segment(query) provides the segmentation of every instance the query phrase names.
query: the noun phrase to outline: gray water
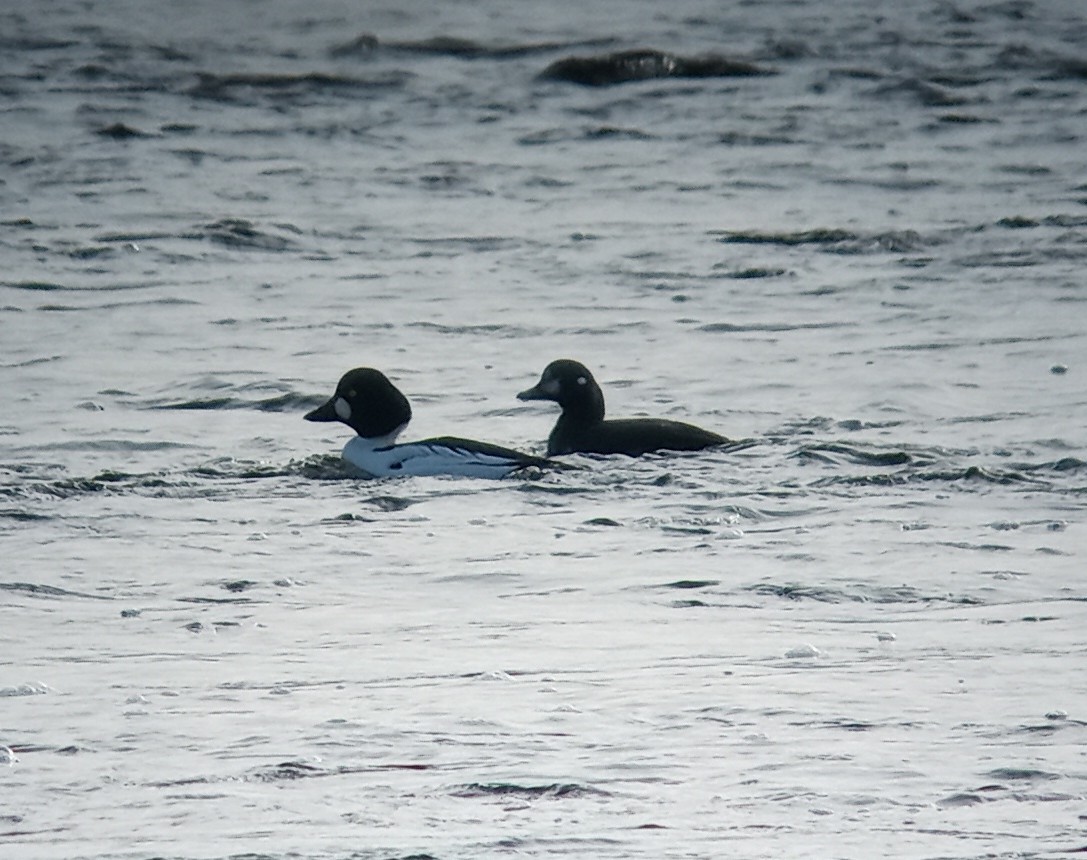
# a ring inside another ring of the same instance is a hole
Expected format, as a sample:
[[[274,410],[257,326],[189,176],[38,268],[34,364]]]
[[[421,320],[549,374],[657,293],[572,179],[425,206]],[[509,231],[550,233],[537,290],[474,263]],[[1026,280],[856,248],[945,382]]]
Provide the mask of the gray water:
[[[686,858],[1059,857],[1087,849],[1087,592],[1084,587],[1087,361],[1087,9],[1079,2],[503,3],[203,2],[160,4],[95,0],[6,5],[0,13],[0,355],[0,856],[7,858]],[[556,357],[579,358],[599,376],[611,414],[676,417],[754,444],[742,450],[627,458],[568,457],[578,470],[503,480],[355,478],[339,462],[347,428],[301,421],[350,366],[378,366],[411,398],[416,415],[403,439],[459,434],[541,453],[556,410],[514,399]],[[658,78],[589,86],[544,75],[554,62],[635,49],[727,57],[755,74]]]

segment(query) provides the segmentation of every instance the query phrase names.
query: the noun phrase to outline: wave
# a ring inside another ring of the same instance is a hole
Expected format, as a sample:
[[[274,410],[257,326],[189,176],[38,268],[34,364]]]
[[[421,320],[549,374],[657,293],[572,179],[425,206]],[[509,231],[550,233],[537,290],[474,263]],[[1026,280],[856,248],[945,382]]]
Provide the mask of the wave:
[[[194,241],[209,241],[232,248],[269,251],[297,250],[301,247],[300,238],[304,232],[293,224],[281,222],[273,225],[273,229],[259,227],[252,221],[242,218],[225,218],[197,225],[178,233],[157,230],[147,231],[106,232],[94,236],[95,240],[102,243],[136,245],[142,242],[178,239]],[[58,284],[25,282],[20,284],[6,284],[9,286],[24,289],[51,290],[86,290],[95,288],[74,288]],[[111,284],[111,289],[119,288]],[[134,285],[128,289],[138,288]]]
[[[829,463],[845,461],[861,465],[878,466],[908,465],[915,462],[915,457],[905,450],[899,449],[884,450],[863,448],[857,445],[851,445],[840,443],[828,442],[808,444],[795,452],[794,456],[803,459],[814,459]]]
[[[714,54],[698,56],[684,56],[651,49],[641,49],[591,56],[576,56],[560,59],[546,67],[538,77],[543,80],[566,82],[587,86],[600,87],[636,81],[670,78],[750,77],[774,74],[774,70],[745,61]]]
[[[996,57],[996,67],[1002,70],[1018,70],[1035,71],[1041,80],[1050,81],[1068,80],[1077,82],[1087,78],[1087,61],[1083,57],[1060,54],[1049,50],[1034,48],[1024,42],[1007,45]]]
[[[33,522],[48,521],[54,519],[50,516],[34,512],[16,508],[9,508],[7,509],[0,509],[0,519],[6,519],[18,522]]]
[[[1002,466],[982,465],[974,463],[959,464],[946,462],[947,453],[936,449],[871,448],[835,443],[819,443],[799,448],[792,456],[802,460],[814,460],[829,464],[849,464],[867,466],[874,469],[884,469],[898,467],[897,471],[860,474],[839,474],[818,478],[808,486],[815,488],[822,488],[838,486],[862,486],[885,487],[905,484],[926,483],[1022,485],[1036,487],[1045,486],[1049,483],[1031,473],[1057,471],[1045,463]],[[1063,471],[1074,472],[1078,467],[1071,462]]]
[[[29,696],[44,695],[52,692],[51,688],[40,682],[34,683],[24,683],[14,687],[0,687],[0,698],[24,697]],[[18,750],[23,751],[26,746],[19,746]]]
[[[754,594],[794,601],[809,601],[827,603],[923,604],[980,605],[981,601],[973,597],[942,592],[937,595],[925,594],[910,586],[884,587],[858,582],[842,587],[800,584],[796,583],[763,583],[746,586],[742,590]]]
[[[148,138],[156,136],[133,127],[121,122],[116,122],[109,125],[98,128],[93,132],[99,136],[109,138],[115,140],[126,140]]]
[[[156,402],[144,407],[152,410],[181,411],[253,410],[268,412],[300,412],[320,405],[328,398],[297,394],[292,392],[271,397],[253,400],[235,396],[196,398],[189,400]]]
[[[889,83],[881,84],[866,94],[883,102],[887,97],[903,96],[924,107],[955,107],[968,104],[970,99],[951,91],[947,88],[923,79],[912,77],[907,77]]]
[[[41,598],[66,598],[70,597],[95,600],[113,600],[111,596],[84,593],[38,583],[20,582],[0,582],[0,590],[18,593]]]
[[[240,778],[245,782],[272,783],[364,773],[371,773],[402,770],[423,771],[431,769],[431,764],[399,763],[358,766],[347,765],[328,767],[297,760],[287,760],[274,764],[261,766],[251,769]],[[172,787],[207,784],[225,781],[233,781],[237,777],[225,776],[208,777],[204,776],[195,776],[150,783],[152,787]]]
[[[102,285],[74,285],[49,281],[23,281],[5,282],[0,285],[8,289],[30,292],[56,293],[98,293],[121,292],[146,289],[158,285],[157,282],[149,282],[145,280],[137,283],[113,283]]]
[[[719,235],[718,241],[727,244],[762,244],[789,247],[805,245],[813,245],[831,253],[846,254],[855,254],[875,252],[911,252],[936,243],[934,239],[924,239],[918,232],[911,230],[889,231],[866,233],[838,228],[818,228],[802,231],[771,233],[756,231],[710,231],[710,235]]]
[[[1021,484],[1035,487],[1044,486],[1045,482],[1034,479],[1013,470],[1003,470],[974,466],[960,467],[912,472],[888,473],[873,475],[845,475],[828,477],[814,481],[809,486],[813,488],[826,488],[836,486],[891,486],[914,483],[934,482],[954,484],[959,483],[985,483],[999,485],[1010,485]]]
[[[238,218],[229,218],[206,224],[187,234],[183,234],[181,238],[207,240],[233,248],[272,251],[280,251],[298,248],[296,237],[303,232],[292,225],[279,225],[281,229],[290,232],[293,236],[287,236],[259,229],[250,221]]]
[[[611,43],[611,39],[597,39],[572,42],[532,42],[524,44],[492,45],[473,39],[449,36],[441,36],[420,40],[382,41],[376,34],[366,32],[349,41],[336,45],[329,49],[329,55],[336,58],[351,57],[371,58],[379,52],[446,56],[464,59],[509,59],[573,48],[605,45]]]
[[[221,74],[199,71],[197,83],[188,89],[187,94],[195,98],[230,103],[252,101],[254,97],[270,98],[282,101],[294,101],[318,94],[330,92],[347,93],[362,91],[382,92],[403,87],[410,78],[409,74],[402,72],[388,72],[368,79],[321,72],[287,73],[243,73]]]
[[[1046,487],[1051,480],[1080,473],[1087,468],[1087,462],[1072,456],[1037,462],[1013,460],[1001,455],[1001,465],[959,461],[983,456],[982,452],[975,450],[951,450],[943,448],[902,445],[877,446],[830,441],[805,444],[790,455],[802,461],[811,461],[840,466],[856,465],[876,469],[900,467],[891,472],[839,474],[817,479],[809,487],[827,487],[837,485],[861,485],[886,486],[916,482],[975,482],[1008,485],[1020,484],[1035,487]]]
[[[666,583],[659,587],[663,588],[685,590],[696,590],[713,587],[720,585],[720,580],[693,580],[685,579]]]
[[[699,331],[713,333],[724,332],[729,333],[752,332],[785,332],[809,330],[833,329],[847,327],[853,327],[855,323],[837,322],[808,323],[766,323],[738,324],[721,322],[704,324],[698,327]]]
[[[743,280],[780,277],[787,274],[787,270],[783,268],[777,268],[749,267],[744,269],[732,270],[726,273],[725,276],[734,279]]]
[[[321,454],[285,463],[271,463],[230,458],[221,458],[179,471],[164,471],[144,473],[129,473],[107,470],[85,477],[69,477],[37,480],[25,473],[20,475],[18,482],[0,485],[0,497],[23,501],[36,498],[71,499],[94,495],[116,496],[135,495],[154,497],[184,498],[217,495],[222,492],[221,483],[229,483],[232,491],[237,491],[237,482],[290,478],[324,481],[358,480],[359,475],[338,456]],[[18,506],[0,510],[0,518],[21,523],[51,518]]]
[[[1071,455],[1032,459],[1003,450],[995,454],[979,450],[817,439],[796,445],[796,438],[838,427],[854,429],[850,423],[820,417],[757,439],[745,439],[723,447],[712,458],[662,454],[639,461],[637,475],[612,458],[589,456],[569,458],[565,463],[574,467],[559,480],[515,482],[516,489],[536,495],[565,496],[590,494],[618,482],[626,486],[645,481],[649,487],[660,487],[678,478],[701,482],[721,468],[733,468],[737,451],[750,451],[739,473],[728,473],[735,494],[798,491],[862,492],[897,486],[941,484],[968,492],[985,485],[1065,493],[1082,493],[1081,478],[1087,471],[1087,460]],[[94,495],[187,498],[265,492],[256,482],[248,490],[244,482],[279,480],[376,482],[351,467],[336,453],[321,453],[284,461],[267,461],[218,456],[184,468],[137,472],[108,468],[85,475],[70,475],[65,468],[39,459],[43,452],[53,450],[129,455],[194,450],[199,446],[179,442],[112,439],[53,442],[35,450],[35,457],[24,462],[0,463],[0,498],[8,502],[0,511],[0,521],[29,523],[50,518],[27,503],[34,499],[68,499]],[[698,496],[687,499],[691,514],[640,518],[637,524],[679,534],[717,534],[725,516],[749,522],[776,516],[774,512],[738,500],[725,504],[717,500],[707,507]],[[290,393],[252,400],[237,396],[162,402],[146,408],[167,410],[254,410],[294,413],[324,400]],[[397,512],[422,500],[411,494],[384,493],[361,502],[383,513]],[[627,527],[632,521],[601,515],[582,522],[587,527]]]
[[[422,329],[445,335],[472,335],[515,338],[521,338],[537,334],[539,330],[525,326],[500,323],[496,324],[469,324],[451,325],[427,321],[412,321],[403,324],[403,327]]]
[[[539,785],[523,785],[514,783],[497,782],[493,783],[470,783],[455,787],[450,792],[452,796],[463,798],[500,798],[515,797],[532,800],[537,799],[555,799],[571,797],[596,796],[609,796],[608,792],[577,783],[551,783]]]
[[[1023,216],[1009,216],[1002,218],[995,222],[997,226],[1009,229],[1031,229],[1041,227],[1055,227],[1063,229],[1083,227],[1087,226],[1087,216],[1071,215],[1060,214],[1047,216],[1040,218],[1030,218]]]

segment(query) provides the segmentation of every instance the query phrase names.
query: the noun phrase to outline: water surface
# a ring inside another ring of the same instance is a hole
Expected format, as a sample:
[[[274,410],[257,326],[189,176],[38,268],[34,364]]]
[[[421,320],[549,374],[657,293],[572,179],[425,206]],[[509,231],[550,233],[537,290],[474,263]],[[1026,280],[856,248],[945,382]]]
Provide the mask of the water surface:
[[[270,2],[225,4],[53,3],[0,13],[1,384],[7,408],[0,422],[0,762],[2,854],[22,858],[784,857],[1058,857],[1084,850],[1084,610],[1085,342],[1087,18],[1078,2],[959,3],[873,9],[843,2],[523,4],[375,5]],[[337,459],[347,428],[302,422],[350,366],[379,366],[410,396],[416,415],[404,439],[452,433],[542,452],[555,410],[514,400],[552,358],[583,360],[603,384],[610,413],[688,420],[754,444],[741,450],[628,458],[569,457],[581,469],[492,482],[437,477],[375,482],[350,475]],[[554,63],[652,49],[651,67],[688,75],[712,62],[721,74],[575,83],[555,77]]]

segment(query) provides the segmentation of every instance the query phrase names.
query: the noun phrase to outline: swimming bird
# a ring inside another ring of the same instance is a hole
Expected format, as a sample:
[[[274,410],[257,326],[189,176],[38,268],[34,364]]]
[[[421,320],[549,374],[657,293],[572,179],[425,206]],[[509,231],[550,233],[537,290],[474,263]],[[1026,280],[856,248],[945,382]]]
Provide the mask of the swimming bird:
[[[548,467],[554,465],[546,460],[493,444],[453,437],[439,437],[403,444],[395,444],[396,439],[410,421],[412,414],[408,399],[384,374],[373,368],[361,367],[350,370],[342,376],[333,395],[326,403],[306,414],[305,420],[319,422],[340,421],[358,433],[344,447],[342,454],[344,461],[374,477],[450,475],[457,476],[501,478],[532,466]]]
[[[605,409],[603,393],[589,370],[581,363],[568,359],[559,359],[546,366],[538,384],[517,394],[518,400],[552,400],[560,405],[562,412],[548,439],[547,456],[575,453],[620,454],[635,456],[658,450],[692,451],[730,443],[728,438],[687,423],[665,419],[641,418],[605,420]]]

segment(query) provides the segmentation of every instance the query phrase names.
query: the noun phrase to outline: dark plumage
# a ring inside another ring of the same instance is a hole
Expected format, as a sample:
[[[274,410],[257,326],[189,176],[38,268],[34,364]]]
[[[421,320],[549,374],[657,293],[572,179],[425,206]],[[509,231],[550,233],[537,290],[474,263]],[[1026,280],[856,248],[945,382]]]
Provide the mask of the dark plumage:
[[[328,422],[340,421],[353,429],[360,436],[370,438],[385,437],[399,432],[411,420],[412,412],[408,399],[378,370],[364,367],[352,369],[342,376],[333,395],[326,403],[306,414],[305,421]],[[337,408],[337,400],[342,401]]]
[[[548,439],[547,456],[575,453],[620,454],[635,456],[658,450],[692,451],[729,443],[728,438],[687,423],[663,419],[643,418],[605,420],[605,406],[602,392],[589,370],[577,361],[562,359],[551,362],[545,369],[537,385],[518,394],[520,400],[552,400],[560,405],[562,412]]]

